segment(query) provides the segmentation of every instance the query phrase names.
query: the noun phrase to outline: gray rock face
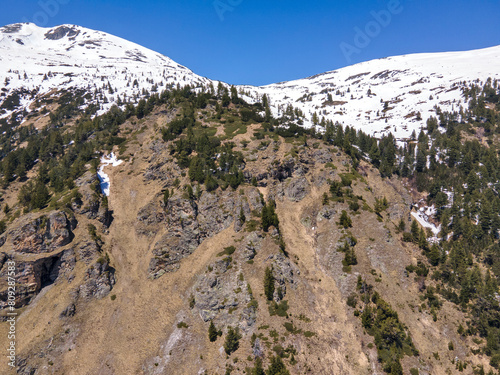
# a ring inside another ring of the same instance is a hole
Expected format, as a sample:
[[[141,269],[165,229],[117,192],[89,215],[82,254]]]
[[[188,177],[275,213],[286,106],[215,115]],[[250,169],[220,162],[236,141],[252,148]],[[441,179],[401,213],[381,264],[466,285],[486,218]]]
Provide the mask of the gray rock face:
[[[76,313],[76,305],[73,303],[72,303],[66,307],[60,315],[61,318],[68,317],[73,317]]]
[[[312,156],[314,160],[315,161],[319,163],[325,164],[333,161],[333,159],[331,153],[326,150],[322,149],[323,150],[318,150],[314,152]]]
[[[295,171],[296,165],[295,161],[292,157],[288,157],[281,163],[275,165],[270,169],[269,173],[269,177],[276,180],[283,181],[288,178],[292,176],[294,169]]]
[[[84,299],[88,300],[93,298],[100,299],[108,295],[112,289],[115,283],[115,271],[106,261],[98,261],[87,269],[84,283],[79,288],[79,296]]]
[[[61,211],[57,211],[50,214],[48,218],[44,216],[33,219],[30,215],[21,225],[21,226],[11,230],[8,234],[13,246],[14,251],[21,253],[30,253],[37,254],[51,252],[70,243],[73,239],[73,235],[70,224],[65,213]]]
[[[138,211],[136,230],[138,235],[153,236],[157,233],[159,229],[161,224],[166,221],[167,215],[164,207],[159,203],[159,198],[156,198]],[[175,208],[175,203],[169,202],[168,206]]]
[[[242,209],[244,216],[245,214],[245,218],[247,218],[251,216],[251,211],[250,206],[246,197],[239,196],[237,200],[239,201],[236,203],[234,215],[235,216],[234,227],[235,232],[240,232],[243,228],[244,224],[245,223],[240,220],[239,215],[240,217],[240,212]]]
[[[108,209],[109,208],[102,205],[100,205],[97,215],[97,220],[103,224],[104,228],[109,228],[113,220],[112,211]]]
[[[83,241],[77,244],[74,248],[75,251],[78,256],[79,260],[83,262],[88,266],[101,252],[101,248],[99,244],[89,238],[89,239]]]
[[[262,198],[260,193],[258,189],[254,187],[247,189],[246,194],[247,198],[248,196],[248,201],[251,206],[252,210],[261,210],[263,206],[262,202]]]
[[[273,297],[276,302],[280,302],[281,298],[282,300],[286,293],[287,284],[293,289],[297,289],[297,279],[295,275],[300,275],[300,271],[295,264],[292,263],[286,256],[281,253],[269,257],[272,261],[273,270],[273,274],[276,283],[275,290]]]
[[[234,220],[235,212],[235,200],[232,192],[226,191],[219,196],[214,193],[203,192],[199,200],[198,207],[198,213],[197,220],[199,224],[200,233],[203,238],[210,237],[229,227]]]
[[[309,183],[305,177],[295,178],[287,181],[284,191],[287,198],[292,201],[296,202],[300,201],[306,197],[310,190]]]
[[[337,213],[336,210],[335,210],[329,206],[323,206],[323,208],[318,212],[317,216],[316,221],[319,222],[323,220],[331,220],[336,214]]]
[[[68,37],[68,38],[77,36],[80,32],[80,31],[75,28],[71,27],[64,26],[60,26],[56,28],[51,30],[45,34],[45,39],[52,40],[57,40],[61,39],[66,36]]]
[[[99,181],[97,175],[90,172],[87,172],[81,177],[74,182],[79,189],[79,191],[82,196],[81,200],[81,204],[73,203],[73,208],[77,214],[85,214],[90,219],[95,219],[98,215],[100,204],[100,198],[95,189],[99,186]]]
[[[233,222],[236,215],[235,210],[242,207],[249,213],[249,209],[241,200],[239,204],[235,203],[234,193],[228,191],[221,194],[203,192],[198,202],[191,201],[183,198],[170,199],[164,211],[157,200],[149,204],[140,210],[138,217],[139,222],[136,230],[141,234],[153,234],[160,229],[167,231],[154,246],[153,251],[154,258],[151,260],[148,271],[150,277],[155,278],[159,277],[166,272],[171,272],[178,269],[180,260],[190,255],[201,244],[203,240],[212,236],[229,227]]]
[[[241,252],[243,260],[247,261],[252,260],[255,256],[258,250],[260,250],[262,243],[263,237],[257,232],[253,232],[248,236],[247,237],[245,243]]]
[[[230,266],[230,260],[227,258],[219,261],[212,265],[211,271],[201,277],[195,285],[193,289],[193,294],[195,302],[195,307],[204,321],[213,320],[216,326],[239,326],[242,330],[246,332],[255,324],[256,318],[256,308],[250,303],[253,298],[249,292],[245,281],[240,279],[237,272],[227,272]]]
[[[167,231],[165,235],[154,245],[153,252],[154,258],[151,260],[148,271],[151,278],[156,278],[167,272],[175,271],[178,267],[179,261],[192,253],[201,243],[201,239],[198,221],[196,219],[196,205],[188,200],[179,198],[174,200],[169,201],[165,215]],[[155,222],[158,218],[156,209],[154,210],[155,218],[151,219],[142,219]],[[143,212],[141,217],[145,217]]]

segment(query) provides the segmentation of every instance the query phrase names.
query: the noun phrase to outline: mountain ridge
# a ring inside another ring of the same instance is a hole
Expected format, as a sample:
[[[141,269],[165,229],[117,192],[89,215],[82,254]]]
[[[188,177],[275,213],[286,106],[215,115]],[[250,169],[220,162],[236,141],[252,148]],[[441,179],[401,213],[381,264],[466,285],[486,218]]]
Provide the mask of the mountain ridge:
[[[259,102],[265,93],[268,97],[273,115],[282,117],[290,106],[298,110],[292,120],[305,127],[324,127],[324,119],[350,126],[376,136],[393,133],[397,139],[406,139],[426,126],[425,121],[431,116],[436,116],[436,106],[444,111],[457,112],[468,108],[468,99],[463,97],[463,89],[472,82],[483,83],[489,78],[500,79],[500,45],[483,49],[458,52],[424,53],[396,56],[364,62],[301,79],[260,86],[242,85],[236,86],[243,98],[251,103]],[[96,114],[103,114],[115,104],[122,106],[128,101],[136,102],[150,94],[175,85],[201,87],[216,86],[222,82],[200,76],[165,56],[127,40],[103,32],[67,24],[51,28],[41,28],[33,24],[14,24],[0,28],[0,81],[4,83],[0,99],[0,118],[9,119],[14,114],[21,123],[30,113],[34,102],[55,90],[81,89],[93,96],[87,103],[98,107]]]

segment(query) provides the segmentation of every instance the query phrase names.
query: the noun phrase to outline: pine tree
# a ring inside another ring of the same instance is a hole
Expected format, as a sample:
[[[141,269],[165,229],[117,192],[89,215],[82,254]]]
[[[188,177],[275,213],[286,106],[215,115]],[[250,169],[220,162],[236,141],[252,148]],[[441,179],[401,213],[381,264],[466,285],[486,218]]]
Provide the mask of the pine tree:
[[[411,226],[411,234],[414,242],[417,243],[419,239],[420,235],[419,225],[418,224],[416,220],[413,220]]]
[[[170,197],[170,193],[168,189],[166,189],[163,195],[163,201],[165,206],[169,205],[168,204],[169,199]]]
[[[238,218],[241,223],[245,223],[246,219],[246,216],[245,215],[242,207],[240,207],[239,217]]]
[[[328,205],[329,201],[329,197],[327,193],[325,192],[323,195],[322,201],[322,205]]]
[[[266,267],[264,281],[264,290],[267,300],[272,301],[273,299],[275,287],[275,280],[273,274],[273,268]]]
[[[403,217],[400,219],[397,229],[398,227],[398,231],[403,232],[405,231],[406,227],[406,223]]]
[[[237,328],[230,327],[229,326],[228,331],[224,345],[224,348],[227,355],[229,355],[236,351],[239,347],[239,338],[240,340],[241,336],[239,333],[239,329]]]
[[[431,265],[436,266],[439,264],[440,258],[440,252],[438,246],[435,244],[433,244],[430,250],[428,258]]]
[[[351,219],[345,210],[343,210],[341,215],[339,223],[340,225],[341,226],[347,229],[348,228],[352,227],[352,221]]]
[[[275,356],[271,358],[271,362],[266,372],[266,375],[290,375],[290,374],[282,360],[280,356]]]
[[[377,168],[381,167],[380,166],[380,161],[381,155],[380,150],[378,146],[375,141],[372,146],[369,152],[369,156],[371,160],[371,163]]]
[[[392,363],[391,368],[391,372],[390,370],[391,375],[403,375],[403,369],[401,364],[398,359],[396,361]]]
[[[212,342],[216,341],[218,336],[218,332],[212,320],[210,323],[210,325],[208,331],[209,340]]]
[[[419,149],[417,153],[416,167],[416,171],[420,173],[424,172],[426,168],[427,157],[424,151],[420,146]]]
[[[252,370],[251,375],[265,375],[264,369],[263,368],[262,359],[259,357],[258,356],[255,360],[255,365],[253,369]]]

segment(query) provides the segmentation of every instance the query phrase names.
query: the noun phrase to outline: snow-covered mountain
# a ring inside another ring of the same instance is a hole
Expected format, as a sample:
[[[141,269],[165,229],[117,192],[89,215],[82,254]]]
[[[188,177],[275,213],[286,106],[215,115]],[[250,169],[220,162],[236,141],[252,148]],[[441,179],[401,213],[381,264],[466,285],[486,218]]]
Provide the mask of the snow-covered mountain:
[[[3,26],[0,30],[0,71],[1,103],[14,91],[23,90],[20,106],[28,108],[34,99],[56,90],[65,90],[77,88],[86,90],[91,93],[102,88],[106,98],[100,98],[101,112],[105,111],[118,101],[118,96],[123,101],[142,96],[143,89],[151,92],[156,85],[158,91],[162,91],[167,84],[196,85],[208,84],[212,81],[195,74],[187,68],[160,54],[136,44],[109,34],[73,25],[64,25],[52,28],[42,28],[30,23]],[[7,111],[0,116],[5,117],[11,114]]]
[[[484,82],[490,77],[494,80],[500,78],[500,47],[464,52],[407,55],[370,61],[303,79],[259,87],[239,86],[240,91],[246,93],[245,98],[250,101],[259,100],[264,93],[269,96],[272,112],[280,116],[290,104],[304,113],[303,125],[308,127],[313,125],[313,113],[320,121],[323,117],[376,135],[391,132],[398,138],[405,138],[425,124],[425,120],[434,113],[435,105],[446,111],[457,111],[468,106],[462,92],[463,83]],[[71,25],[64,25],[52,28],[43,28],[26,23],[0,27],[0,118],[6,118],[23,109],[29,113],[31,105],[36,99],[59,90],[81,89],[91,94],[92,99],[88,101],[99,105],[99,113],[106,111],[114,104],[142,97],[145,90],[161,92],[167,85],[175,84],[200,86],[218,82],[199,76],[165,56],[133,43],[106,33]],[[19,103],[11,96],[13,92],[20,98]]]
[[[434,107],[438,106],[444,111],[460,111],[461,107],[468,109],[462,90],[464,83],[485,82],[490,77],[494,80],[500,78],[500,46],[485,49],[462,52],[457,52],[407,55],[369,61],[304,79],[274,84],[257,88],[248,87],[244,89],[260,94],[268,93],[276,114],[283,111],[289,103],[305,112],[306,126],[311,126],[312,115],[316,112],[320,120],[324,117],[356,128],[375,135],[391,132],[398,138],[406,138],[415,130],[420,129],[431,115],[435,115]]]

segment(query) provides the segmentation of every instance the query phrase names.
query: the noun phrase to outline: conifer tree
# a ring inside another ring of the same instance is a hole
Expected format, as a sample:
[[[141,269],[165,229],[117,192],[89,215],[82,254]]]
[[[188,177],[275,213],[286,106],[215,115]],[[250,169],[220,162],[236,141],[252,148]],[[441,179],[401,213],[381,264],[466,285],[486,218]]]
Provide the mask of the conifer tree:
[[[216,328],[212,320],[211,319],[210,325],[208,331],[209,340],[212,342],[216,341],[218,336],[218,333]]]
[[[341,226],[347,229],[348,228],[352,227],[352,221],[351,219],[345,210],[343,210],[341,215],[339,223],[340,225]]]
[[[266,375],[290,375],[290,374],[282,360],[280,356],[275,356],[271,358],[271,362],[266,372]]]
[[[251,375],[265,375],[265,374],[262,363],[262,359],[259,357],[258,356],[255,360],[255,365],[253,369],[252,370]]]
[[[240,340],[241,336],[239,333],[239,329],[237,328],[230,327],[229,326],[228,331],[224,345],[224,348],[227,355],[229,355],[236,351],[239,347],[239,338]]]
[[[264,282],[264,292],[267,299],[267,300],[272,301],[273,299],[275,287],[275,280],[273,274],[273,268],[271,267],[272,268],[267,267],[265,271]]]

